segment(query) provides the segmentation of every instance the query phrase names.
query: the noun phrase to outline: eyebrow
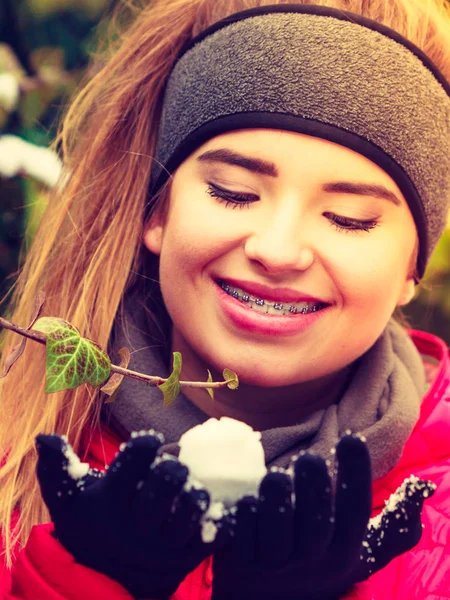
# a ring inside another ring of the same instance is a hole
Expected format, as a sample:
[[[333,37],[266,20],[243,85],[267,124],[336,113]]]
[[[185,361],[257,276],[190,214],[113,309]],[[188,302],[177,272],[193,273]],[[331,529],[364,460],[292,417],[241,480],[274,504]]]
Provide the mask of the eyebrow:
[[[225,148],[206,151],[198,156],[196,160],[200,162],[217,162],[240,167],[254,173],[265,175],[276,179],[280,175],[275,164],[261,159],[246,156]],[[387,200],[400,207],[402,203],[396,194],[381,184],[359,183],[344,181],[327,182],[321,186],[322,191],[329,193],[342,193],[374,197]]]

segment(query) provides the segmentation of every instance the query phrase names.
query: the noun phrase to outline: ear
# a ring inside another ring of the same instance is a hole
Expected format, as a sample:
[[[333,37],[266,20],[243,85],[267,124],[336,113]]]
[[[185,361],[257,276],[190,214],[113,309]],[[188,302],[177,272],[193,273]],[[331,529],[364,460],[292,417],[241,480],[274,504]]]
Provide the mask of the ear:
[[[413,298],[415,294],[415,283],[414,278],[408,278],[405,282],[401,293],[397,302],[397,306],[403,306],[408,304]]]
[[[164,229],[159,219],[155,218],[153,220],[151,219],[144,231],[143,235],[142,240],[147,249],[156,255],[160,255],[161,251],[163,236]]]

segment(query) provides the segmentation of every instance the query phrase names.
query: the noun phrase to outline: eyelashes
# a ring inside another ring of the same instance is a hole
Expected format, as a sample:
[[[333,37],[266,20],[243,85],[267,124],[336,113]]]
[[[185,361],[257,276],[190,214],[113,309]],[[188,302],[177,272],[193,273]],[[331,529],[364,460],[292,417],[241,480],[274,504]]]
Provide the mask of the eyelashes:
[[[256,195],[233,192],[212,184],[210,183],[207,188],[207,192],[210,196],[218,199],[220,203],[224,203],[227,209],[231,204],[233,208],[242,208],[246,207],[249,208],[251,203],[255,202],[260,199]]]
[[[220,204],[225,204],[225,208],[241,209],[246,208],[250,208],[251,204],[259,200],[258,195],[235,192],[222,188],[216,184],[208,183],[208,187],[206,191],[210,196],[217,199]],[[346,233],[353,232],[368,232],[379,225],[378,221],[368,220],[370,221],[352,219],[344,217],[327,212],[323,214],[329,219],[330,225],[341,231]]]
[[[350,232],[354,231],[358,232],[361,231],[368,232],[373,229],[379,225],[379,223],[375,221],[362,221],[353,219],[349,219],[335,215],[331,213],[324,213],[325,215],[329,215],[330,220],[330,225],[335,226],[338,230],[346,232]]]

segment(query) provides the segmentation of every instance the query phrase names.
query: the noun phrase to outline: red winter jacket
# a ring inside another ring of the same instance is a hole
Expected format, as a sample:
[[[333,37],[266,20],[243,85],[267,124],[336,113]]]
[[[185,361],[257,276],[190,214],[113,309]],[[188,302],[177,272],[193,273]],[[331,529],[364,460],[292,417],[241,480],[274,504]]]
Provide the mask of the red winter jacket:
[[[385,568],[346,594],[345,600],[450,600],[450,357],[446,345],[438,338],[425,332],[409,331],[411,336],[424,360],[429,388],[423,400],[420,418],[406,445],[400,461],[389,474],[373,483],[373,516],[380,512],[390,494],[411,474],[434,481],[438,486],[433,497],[425,502],[422,519],[424,524],[423,535],[418,545],[409,552],[395,559]],[[0,600],[133,600],[124,588],[106,576],[76,563],[72,557],[50,534],[51,523],[34,527],[25,547],[19,554],[10,573],[0,563]],[[212,577],[211,559],[207,559],[186,577],[171,600],[210,600]],[[85,460],[89,461],[92,467],[103,469],[114,457],[122,441],[110,430],[104,429],[90,439]]]

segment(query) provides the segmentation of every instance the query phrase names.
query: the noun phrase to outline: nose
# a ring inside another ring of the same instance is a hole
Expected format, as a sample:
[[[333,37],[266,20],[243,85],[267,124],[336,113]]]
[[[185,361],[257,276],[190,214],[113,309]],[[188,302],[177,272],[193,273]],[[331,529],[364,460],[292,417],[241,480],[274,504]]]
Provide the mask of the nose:
[[[246,240],[244,247],[247,258],[260,264],[265,272],[273,274],[297,270],[303,271],[310,267],[314,260],[314,255],[311,242],[307,238],[305,231],[301,226],[301,218],[297,218],[291,211],[281,211],[277,214],[272,214],[269,223],[256,224],[252,233]]]

